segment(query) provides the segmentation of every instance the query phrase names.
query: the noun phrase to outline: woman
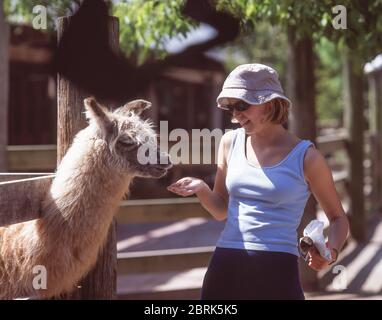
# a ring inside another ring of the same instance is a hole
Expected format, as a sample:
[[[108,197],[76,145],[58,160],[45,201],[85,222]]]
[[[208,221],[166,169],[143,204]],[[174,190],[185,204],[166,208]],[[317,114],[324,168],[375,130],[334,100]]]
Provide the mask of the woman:
[[[325,212],[330,222],[330,228],[327,245],[331,252],[332,260],[328,261],[320,256],[316,248],[309,250],[309,266],[316,271],[326,268],[335,261],[347,237],[349,228],[347,219],[335,188],[331,172],[323,157],[310,141],[301,139],[284,129],[283,125],[287,120],[290,101],[284,94],[275,70],[267,66],[259,64],[245,64],[234,69],[227,78],[217,99],[217,106],[232,112],[233,119],[242,127],[224,134],[219,146],[217,171],[213,190],[202,180],[191,177],[183,178],[169,186],[168,190],[182,196],[196,195],[205,209],[209,211],[217,221],[227,219],[225,227],[219,239],[203,282],[202,299],[304,299],[298,272],[298,258],[297,231],[308,197],[312,192]]]

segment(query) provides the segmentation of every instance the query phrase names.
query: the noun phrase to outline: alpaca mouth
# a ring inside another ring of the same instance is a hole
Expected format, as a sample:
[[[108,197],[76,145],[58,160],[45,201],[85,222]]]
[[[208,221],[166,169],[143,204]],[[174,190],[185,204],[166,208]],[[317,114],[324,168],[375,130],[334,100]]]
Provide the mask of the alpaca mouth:
[[[155,165],[151,167],[150,168],[150,173],[153,177],[158,178],[159,178],[165,175],[167,172],[172,166],[172,164],[167,164],[163,165]]]

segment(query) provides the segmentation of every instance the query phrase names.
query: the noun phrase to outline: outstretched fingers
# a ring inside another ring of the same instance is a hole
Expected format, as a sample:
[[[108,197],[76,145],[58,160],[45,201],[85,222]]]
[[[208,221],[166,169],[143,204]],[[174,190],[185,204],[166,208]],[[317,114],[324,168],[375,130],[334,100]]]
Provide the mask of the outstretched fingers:
[[[187,177],[179,180],[167,187],[167,191],[168,189],[169,191],[177,194],[183,196],[189,196],[195,193],[195,189],[191,186],[192,181],[193,180]]]

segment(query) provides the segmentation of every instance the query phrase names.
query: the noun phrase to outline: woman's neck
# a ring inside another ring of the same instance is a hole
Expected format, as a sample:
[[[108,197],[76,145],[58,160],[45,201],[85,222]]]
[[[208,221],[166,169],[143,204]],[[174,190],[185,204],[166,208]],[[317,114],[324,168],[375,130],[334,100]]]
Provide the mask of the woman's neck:
[[[284,129],[282,125],[269,124],[268,126],[264,127],[264,129],[248,134],[251,142],[256,144],[257,147],[265,147],[279,144],[291,138],[292,135],[286,130]]]

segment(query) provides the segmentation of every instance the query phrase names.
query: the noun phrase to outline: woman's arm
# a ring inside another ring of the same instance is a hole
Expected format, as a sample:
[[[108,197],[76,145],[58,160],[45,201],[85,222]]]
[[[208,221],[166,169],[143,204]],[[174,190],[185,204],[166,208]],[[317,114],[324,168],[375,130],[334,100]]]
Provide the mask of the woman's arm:
[[[217,169],[215,179],[214,187],[212,191],[207,184],[203,180],[192,177],[185,177],[172,184],[168,188],[168,190],[182,196],[189,196],[195,194],[199,199],[203,207],[217,220],[223,220],[227,217],[228,200],[229,196],[225,186],[225,182],[227,167],[227,157],[229,148],[231,141],[231,132],[227,132],[222,138],[219,145]]]
[[[229,147],[227,149],[227,145],[229,145],[230,141],[229,136],[228,139],[226,133],[222,138],[219,146],[218,155],[218,160],[214,186],[212,192],[206,184],[206,188],[196,193],[200,201],[204,208],[212,214],[216,220],[222,220],[226,219],[228,206],[228,200],[229,196],[225,186],[225,183],[227,167],[226,157],[228,153]]]
[[[336,190],[331,171],[325,159],[317,149],[313,148],[309,148],[306,153],[304,161],[304,171],[305,177],[309,185],[311,191],[324,211],[330,223],[327,246],[331,249],[332,255],[339,253],[343,246],[347,238],[349,231],[349,223],[343,208],[338,194]],[[318,254],[318,251],[312,249],[311,256],[312,258],[308,265],[318,271],[328,266],[328,262]]]

